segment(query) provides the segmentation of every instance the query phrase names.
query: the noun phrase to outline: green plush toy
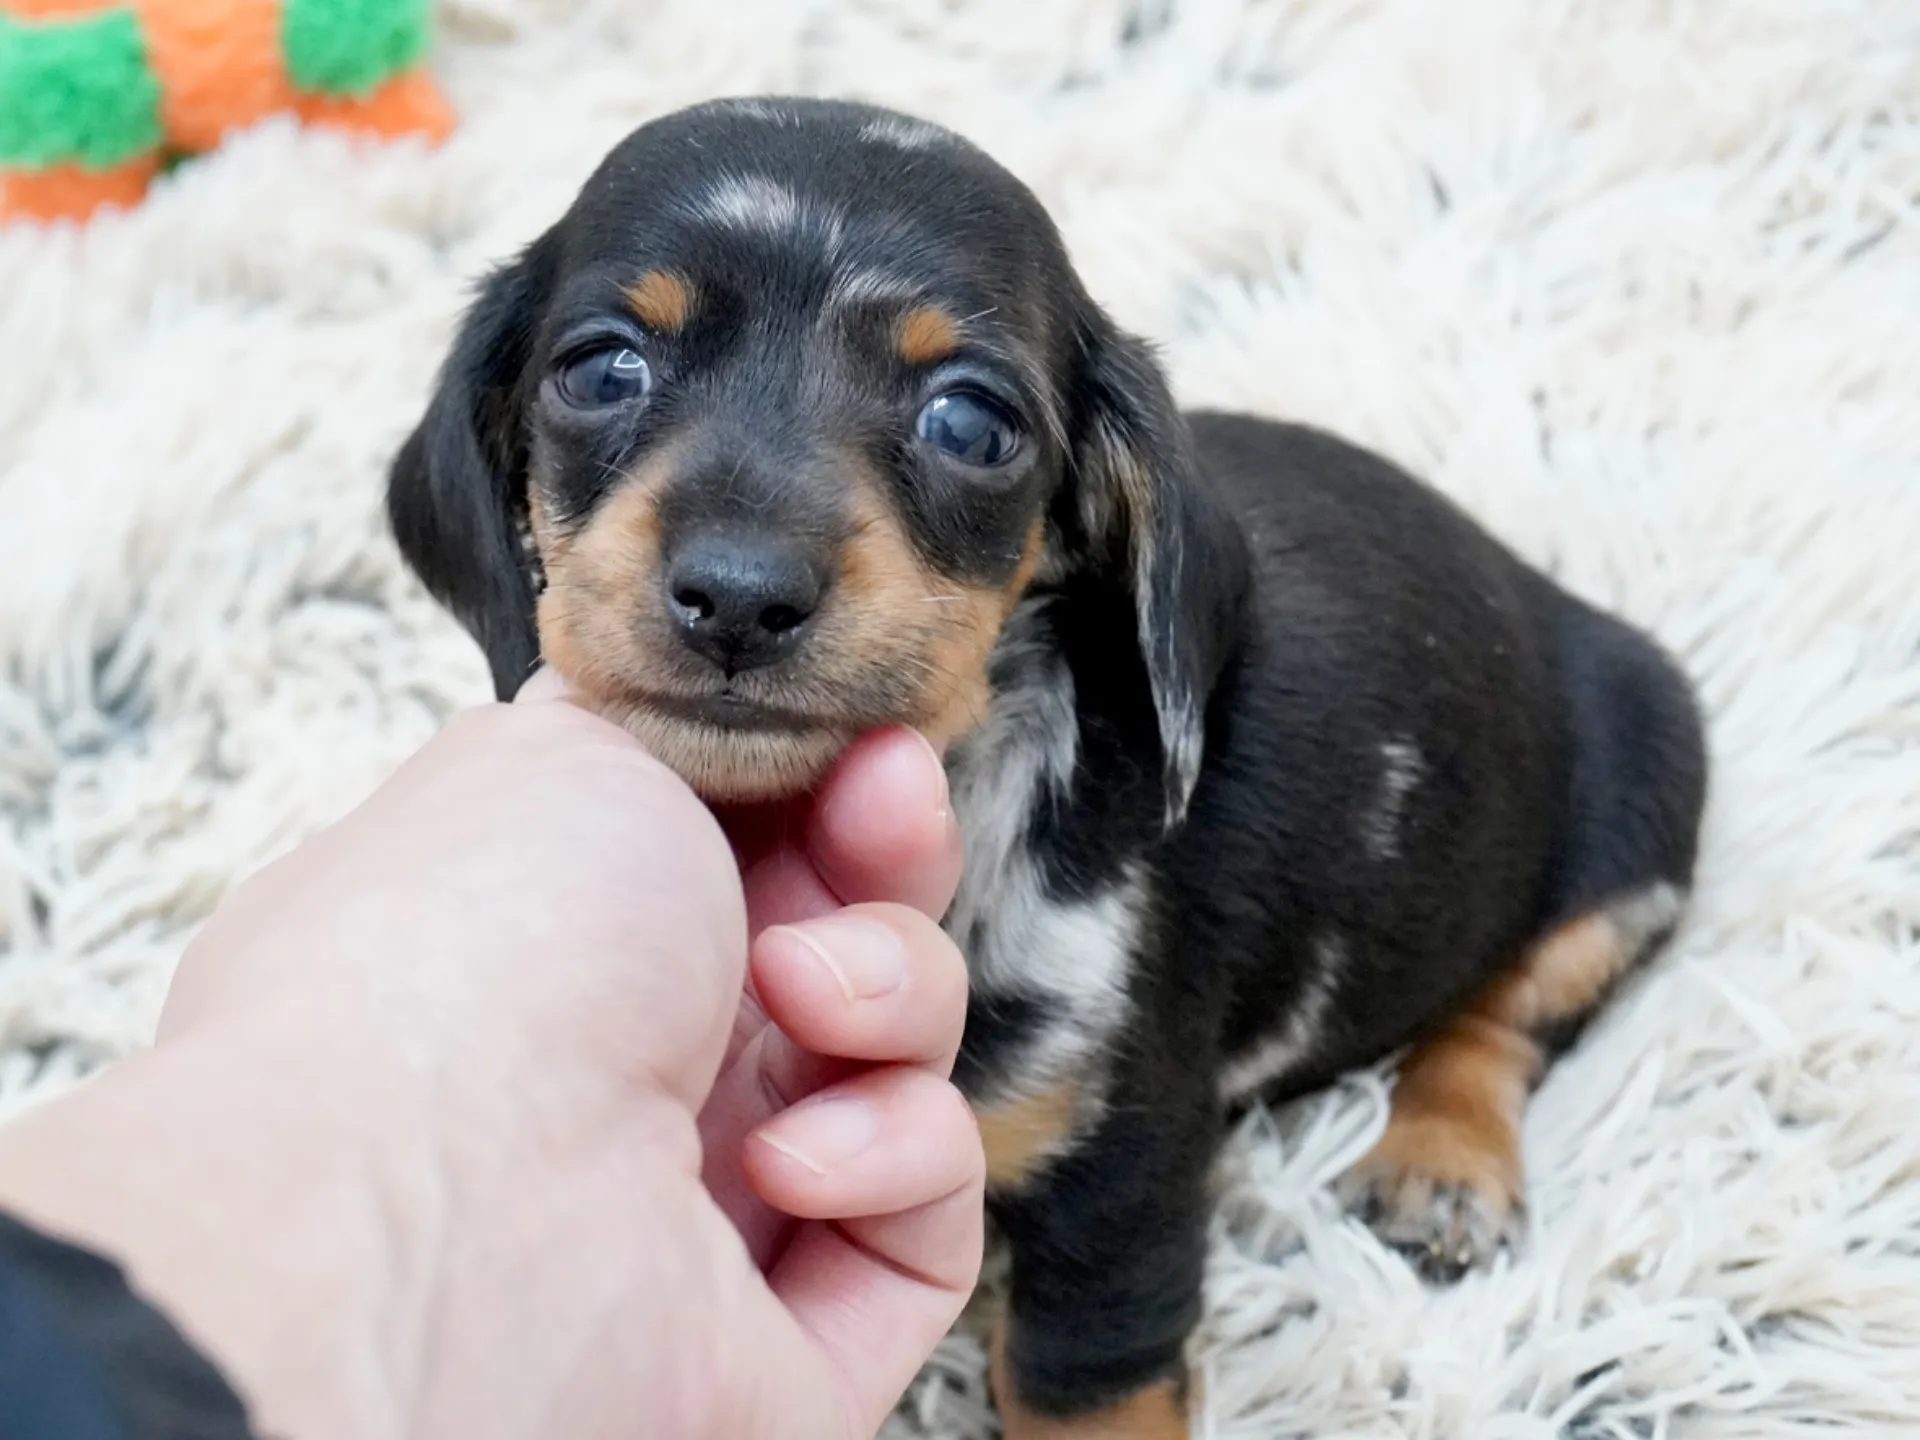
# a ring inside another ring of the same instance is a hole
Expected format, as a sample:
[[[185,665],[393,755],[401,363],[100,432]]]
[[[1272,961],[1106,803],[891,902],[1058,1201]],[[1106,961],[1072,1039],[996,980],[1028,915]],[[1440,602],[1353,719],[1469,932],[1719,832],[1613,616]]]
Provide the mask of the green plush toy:
[[[166,160],[216,147],[225,133],[279,113],[385,136],[421,134],[438,141],[452,129],[452,110],[420,65],[429,37],[428,0],[0,0],[0,219],[82,219],[103,205],[133,206]]]

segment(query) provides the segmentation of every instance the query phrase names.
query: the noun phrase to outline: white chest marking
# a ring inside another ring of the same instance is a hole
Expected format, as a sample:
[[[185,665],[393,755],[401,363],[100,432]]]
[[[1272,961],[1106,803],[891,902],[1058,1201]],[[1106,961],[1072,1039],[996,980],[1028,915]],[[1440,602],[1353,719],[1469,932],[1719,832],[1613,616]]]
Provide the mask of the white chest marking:
[[[1131,868],[1110,887],[1082,900],[1062,901],[1049,896],[1040,866],[1028,851],[1027,838],[1035,806],[1049,793],[1068,795],[1078,752],[1072,678],[1062,660],[1043,644],[1019,639],[1017,623],[1011,625],[1001,661],[1020,676],[1019,683],[1001,689],[988,722],[957,745],[950,761],[954,808],[966,846],[966,871],[945,925],[965,951],[976,995],[1030,996],[1057,1012],[1021,1064],[1020,1088],[1069,1079],[1099,1053],[1127,1013],[1129,979],[1148,902],[1143,873]]]

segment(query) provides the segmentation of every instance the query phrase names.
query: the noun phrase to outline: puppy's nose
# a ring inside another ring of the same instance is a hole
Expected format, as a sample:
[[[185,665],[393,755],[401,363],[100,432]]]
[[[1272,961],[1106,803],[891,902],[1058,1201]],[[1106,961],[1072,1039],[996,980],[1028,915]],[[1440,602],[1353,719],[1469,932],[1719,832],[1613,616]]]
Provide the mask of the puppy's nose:
[[[710,533],[693,537],[677,549],[667,570],[666,587],[670,612],[680,625],[683,642],[730,674],[775,663],[795,649],[821,597],[821,579],[805,547],[790,539],[762,534],[747,536]]]

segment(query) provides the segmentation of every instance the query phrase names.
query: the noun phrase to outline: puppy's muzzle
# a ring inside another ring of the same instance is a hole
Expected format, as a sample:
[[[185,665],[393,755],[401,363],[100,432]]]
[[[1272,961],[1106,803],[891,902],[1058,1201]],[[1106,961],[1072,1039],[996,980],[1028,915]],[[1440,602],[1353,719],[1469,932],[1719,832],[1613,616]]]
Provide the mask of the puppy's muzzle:
[[[808,547],[796,539],[763,531],[707,530],[690,536],[676,547],[664,566],[668,609],[684,645],[731,677],[743,671],[770,666],[792,655],[803,643],[825,587],[822,569]]]

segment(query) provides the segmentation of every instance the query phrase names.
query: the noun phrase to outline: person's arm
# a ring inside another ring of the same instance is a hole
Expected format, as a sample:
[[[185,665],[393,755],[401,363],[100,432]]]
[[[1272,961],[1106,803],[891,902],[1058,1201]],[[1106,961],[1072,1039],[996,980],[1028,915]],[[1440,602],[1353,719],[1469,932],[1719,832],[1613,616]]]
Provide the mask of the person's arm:
[[[0,1128],[0,1211],[113,1260],[247,1400],[256,1430],[277,1440],[545,1440],[545,1436],[835,1440],[871,1434],[967,1299],[980,1261],[984,1162],[970,1114],[946,1077],[965,1021],[965,965],[933,918],[958,880],[959,852],[935,758],[915,736],[886,733],[859,743],[772,849],[732,848],[713,815],[623,732],[556,698],[537,699],[460,716],[357,812],[235,890],[183,957],[152,1048]],[[898,978],[879,994],[845,978],[882,957]],[[142,1425],[127,1440],[213,1433]]]

